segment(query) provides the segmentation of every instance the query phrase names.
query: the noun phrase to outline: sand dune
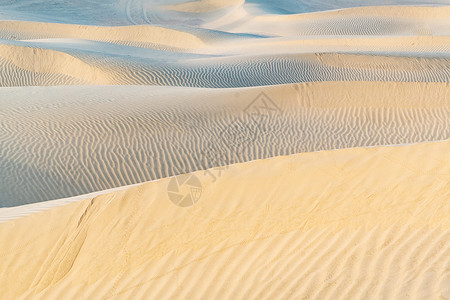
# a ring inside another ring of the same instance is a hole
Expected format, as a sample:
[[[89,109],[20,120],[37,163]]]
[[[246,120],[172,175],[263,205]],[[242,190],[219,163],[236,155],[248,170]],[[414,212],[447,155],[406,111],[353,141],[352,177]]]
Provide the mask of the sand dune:
[[[0,125],[3,129],[0,135],[0,177],[4,178],[0,185],[0,203],[9,206],[68,197],[227,164],[302,152],[364,146],[398,144],[449,139],[450,90],[448,83],[404,83],[336,82],[239,89],[196,89],[157,87],[65,87],[22,89],[13,88],[0,90]]]
[[[56,84],[77,84],[94,82],[98,84],[108,84],[109,81],[106,75],[99,69],[88,64],[65,53],[51,50],[30,48],[5,45],[0,45],[0,57],[2,57],[4,62],[0,67],[3,71],[1,77],[4,82],[3,86],[14,85],[18,82],[18,85],[37,85],[42,86]],[[55,76],[57,78],[55,83]]]
[[[51,2],[43,2],[39,0],[23,0],[19,1],[8,1],[0,4],[0,19],[7,20],[30,20],[43,22],[114,26],[120,25],[143,24],[174,24],[181,25],[202,23],[203,19],[212,19],[217,18],[227,11],[226,7],[230,7],[230,3],[237,5],[241,1],[231,0],[233,1],[215,0],[189,1],[175,0],[170,2],[162,0],[126,0],[112,1],[90,0],[80,0],[76,3],[66,0],[59,0]],[[403,0],[399,1],[385,0],[367,0],[363,1],[355,0],[322,1],[294,0],[273,1],[263,0],[247,0],[242,6],[246,11],[250,11],[252,15],[269,14],[296,14],[350,8],[361,6],[384,6],[388,5],[419,6],[449,6],[448,0]],[[219,15],[213,14],[197,13],[193,16],[186,15],[196,11],[199,12],[224,7],[225,12],[219,11]],[[167,4],[173,4],[172,8],[193,11],[188,13],[181,11],[167,10]]]
[[[0,34],[0,38],[16,40],[22,40],[44,38],[72,38],[99,41],[103,41],[127,45],[138,45],[142,47],[149,46],[153,44],[185,49],[196,48],[203,46],[202,40],[191,34],[167,28],[145,25],[147,26],[127,26],[111,27],[89,26],[66,24],[60,24],[14,21],[2,21],[0,24],[1,29]]]
[[[258,14],[241,1],[230,2],[208,1],[177,3],[179,18],[192,18],[192,14],[204,16],[200,11],[220,8],[229,12],[222,16],[219,12],[212,22],[199,16],[199,24],[195,26],[185,26],[155,22],[137,26],[99,26],[59,23],[16,21],[0,21],[0,72],[0,86],[107,85],[150,85],[227,88],[323,81],[372,81],[449,82],[450,24],[449,18],[450,6],[440,7],[397,6],[387,7],[363,7],[304,14]],[[172,15],[174,6],[153,10],[159,19],[165,17],[178,18]],[[135,8],[145,4],[137,1]]]
[[[167,9],[179,11],[183,12],[196,13],[205,13],[234,6],[240,6],[246,2],[243,0],[223,1],[225,0],[200,0],[198,1],[193,1],[171,5],[166,6]]]
[[[349,149],[294,155],[229,166],[214,183],[203,171],[193,174],[203,183],[200,201],[189,208],[176,207],[168,198],[167,190],[169,178],[60,207],[48,211],[0,224],[1,251],[1,294],[8,298],[54,298],[67,297],[96,299],[105,298],[188,298],[193,299],[216,298],[327,298],[331,299],[408,298],[414,294],[418,298],[438,299],[449,296],[447,269],[450,250],[448,243],[450,232],[448,195],[450,164],[448,153],[450,143],[446,141],[399,147],[382,147],[367,149]]]
[[[440,299],[450,299],[450,160],[450,0],[344,0],[322,1],[290,0],[110,0],[0,1],[0,299]]]
[[[447,68],[450,58],[442,57],[435,58],[395,57],[376,55],[320,53],[314,54],[289,54],[273,56],[251,56],[223,58],[200,58],[174,62],[155,62],[154,59],[147,60],[143,58],[117,57],[104,58],[94,53],[79,51],[70,54],[60,51],[4,45],[0,47],[0,56],[3,60],[1,67],[0,85],[4,87],[13,86],[35,86],[87,84],[92,85],[140,85],[179,86],[213,88],[228,88],[285,84],[303,82],[330,81],[392,81],[415,82],[450,82],[450,70]],[[278,70],[270,73],[266,70]]]
[[[205,26],[235,32],[242,32],[283,36],[336,35],[448,35],[450,7],[427,7],[381,6],[379,7],[362,7],[315,13],[294,15],[263,15],[252,18],[242,16],[245,20],[235,27],[234,23],[216,25],[215,21]]]
[[[310,36],[304,39],[296,39],[274,38],[269,42],[264,39],[250,39],[241,41],[240,45],[230,41],[220,44],[221,48],[210,46],[202,49],[202,54],[218,55],[222,54],[233,55],[242,55],[243,52],[248,52],[260,55],[264,55],[276,53],[291,54],[295,53],[299,54],[314,53],[338,53],[369,54],[382,56],[405,57],[448,57],[449,47],[449,36],[413,36],[353,36],[349,37],[343,36],[324,36],[322,37]]]

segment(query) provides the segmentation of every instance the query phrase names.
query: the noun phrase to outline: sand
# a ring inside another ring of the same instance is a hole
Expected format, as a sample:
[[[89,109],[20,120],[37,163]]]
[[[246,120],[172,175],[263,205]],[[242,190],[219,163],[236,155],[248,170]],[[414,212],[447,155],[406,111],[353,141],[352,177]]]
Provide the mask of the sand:
[[[0,45],[0,86],[111,85],[143,85],[224,88],[275,85],[305,82],[328,81],[367,81],[448,82],[450,77],[449,65],[450,39],[450,6],[441,7],[397,6],[348,8],[339,10],[301,14],[275,14],[259,13],[242,1],[209,1],[182,3],[160,7],[161,11],[150,9],[157,14],[156,20],[119,26],[105,26],[64,23],[32,22],[26,20],[0,21],[0,38],[4,40]],[[162,18],[193,18],[192,13],[199,23],[194,26],[166,21]],[[197,8],[216,12],[194,12]]]
[[[328,298],[333,299],[402,298],[409,299],[411,294],[418,298],[437,299],[450,295],[448,270],[450,223],[449,181],[450,163],[448,153],[450,143],[446,141],[404,146],[346,149],[284,156],[229,166],[215,181],[204,171],[192,173],[201,183],[201,197],[195,205],[185,208],[174,205],[166,192],[172,178],[168,178],[59,207],[0,224],[1,251],[1,294],[7,298],[110,298],[116,299],[139,298],[188,298],[192,299],[231,298]]]
[[[219,166],[288,154],[365,146],[400,144],[449,139],[450,133],[450,89],[447,83],[333,82],[232,89],[204,89],[157,87],[84,87],[8,88],[0,89],[0,125],[3,129],[0,141],[0,185],[0,202],[7,206],[12,206],[69,197]],[[268,109],[263,109],[266,100]]]
[[[450,299],[450,160],[450,2],[446,0],[364,1],[246,0],[172,0],[57,1],[27,0],[0,3],[0,299]]]

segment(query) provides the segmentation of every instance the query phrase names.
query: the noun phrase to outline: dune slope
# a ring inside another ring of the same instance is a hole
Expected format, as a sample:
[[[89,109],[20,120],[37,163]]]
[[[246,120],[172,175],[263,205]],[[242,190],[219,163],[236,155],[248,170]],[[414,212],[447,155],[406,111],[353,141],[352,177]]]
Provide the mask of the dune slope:
[[[450,90],[448,83],[330,82],[241,89],[196,89],[157,87],[62,87],[23,89],[12,88],[0,90],[0,165],[0,206],[12,206],[79,195],[208,168],[281,155],[341,148],[410,143],[449,139]]]
[[[323,1],[289,0],[0,0],[0,299],[446,299],[450,296],[450,0],[341,0]]]
[[[144,85],[228,88],[285,84],[303,82],[330,81],[372,81],[449,82],[450,36],[450,6],[431,7],[415,6],[398,6],[362,7],[303,14],[268,14],[243,1],[209,1],[185,2],[166,6],[159,2],[146,4],[140,1],[128,1],[126,5],[137,9],[138,18],[148,20],[137,23],[133,16],[130,23],[143,25],[105,26],[110,24],[58,22],[32,22],[25,20],[0,20],[0,86],[109,85]],[[206,13],[203,9],[215,11]]]
[[[293,155],[229,166],[214,182],[204,171],[189,174],[200,182],[201,194],[195,205],[185,208],[174,205],[168,190],[175,179],[168,178],[78,202],[0,224],[1,261],[0,268],[1,294],[8,298],[57,299],[63,297],[98,299],[149,298],[178,298],[201,299],[218,297],[256,299],[265,298],[376,299],[383,298],[410,299],[410,294],[419,298],[438,299],[450,296],[448,270],[450,256],[449,187],[450,162],[448,155],[450,141],[396,147],[358,148]]]

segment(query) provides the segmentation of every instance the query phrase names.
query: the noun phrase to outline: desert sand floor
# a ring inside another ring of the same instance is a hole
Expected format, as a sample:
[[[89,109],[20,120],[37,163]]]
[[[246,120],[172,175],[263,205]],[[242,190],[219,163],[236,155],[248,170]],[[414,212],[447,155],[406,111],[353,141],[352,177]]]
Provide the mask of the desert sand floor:
[[[450,299],[450,26],[450,0],[355,1],[257,0],[88,0],[24,0],[0,2],[0,299],[432,299]]]

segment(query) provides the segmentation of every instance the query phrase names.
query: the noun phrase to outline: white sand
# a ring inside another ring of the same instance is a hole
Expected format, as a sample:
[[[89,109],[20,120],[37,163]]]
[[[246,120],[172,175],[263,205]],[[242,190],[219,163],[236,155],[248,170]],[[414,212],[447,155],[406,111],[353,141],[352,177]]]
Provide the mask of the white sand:
[[[0,299],[424,299],[450,299],[450,183],[450,2],[446,0],[362,1],[250,0],[172,0],[57,1],[24,0],[0,2]],[[177,182],[186,184],[177,192]]]

